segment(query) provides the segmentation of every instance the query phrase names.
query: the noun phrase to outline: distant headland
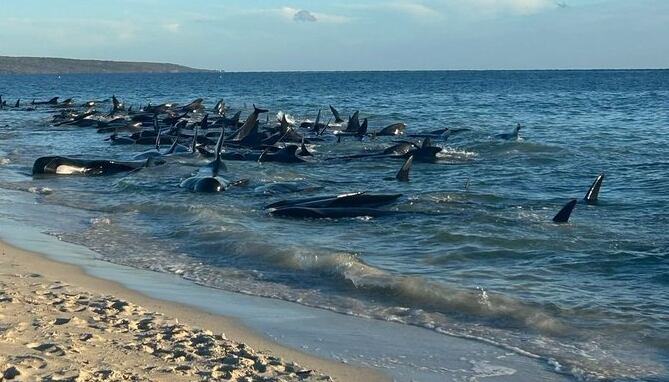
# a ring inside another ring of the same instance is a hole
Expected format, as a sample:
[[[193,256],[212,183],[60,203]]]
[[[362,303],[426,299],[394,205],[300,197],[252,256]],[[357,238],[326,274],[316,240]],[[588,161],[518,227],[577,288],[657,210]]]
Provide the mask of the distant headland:
[[[0,74],[63,74],[86,73],[179,73],[212,72],[211,70],[199,69],[189,67],[175,64],[167,63],[134,62],[116,61],[92,60],[59,58],[39,57],[22,57],[0,56]]]

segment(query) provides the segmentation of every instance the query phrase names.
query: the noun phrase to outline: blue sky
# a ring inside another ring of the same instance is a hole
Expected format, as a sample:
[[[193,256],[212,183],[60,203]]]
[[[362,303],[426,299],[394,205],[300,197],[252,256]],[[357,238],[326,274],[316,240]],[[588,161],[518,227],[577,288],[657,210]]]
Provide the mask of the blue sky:
[[[201,0],[150,0],[82,1],[23,0],[18,2],[3,2],[0,17],[0,55],[16,55],[169,62],[197,67],[233,71],[279,70],[469,69],[598,68],[668,68],[669,61],[669,0],[430,0],[416,1],[394,0],[321,1]]]

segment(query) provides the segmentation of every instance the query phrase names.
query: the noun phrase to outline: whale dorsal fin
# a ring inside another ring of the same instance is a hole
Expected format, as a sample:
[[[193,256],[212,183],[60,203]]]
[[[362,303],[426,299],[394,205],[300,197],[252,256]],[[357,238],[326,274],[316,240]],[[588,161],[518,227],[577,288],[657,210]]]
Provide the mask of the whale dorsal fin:
[[[323,130],[322,130],[319,132],[317,132],[319,136],[323,135],[323,134],[329,127],[330,121],[331,123],[331,117],[325,125],[324,124]]]
[[[577,201],[576,199],[572,199],[557,213],[553,219],[553,222],[558,223],[567,223],[573,210],[576,205]]]
[[[585,202],[588,204],[594,204],[597,202],[602,183],[604,179],[605,175],[602,173],[597,177],[589,189],[584,198]]]
[[[215,152],[215,159],[206,167],[210,167],[212,171],[212,176],[216,177],[221,170],[221,169],[225,170],[227,168],[221,159],[220,155],[225,135],[225,130],[223,129],[217,141]]]
[[[367,134],[368,126],[368,119],[366,118],[364,118],[362,123],[356,135],[357,136],[361,138],[366,134]]]
[[[321,109],[319,109],[315,120],[314,123],[312,130],[314,130],[317,132],[319,131],[318,128],[320,122],[321,114]]]
[[[313,156],[313,154],[309,152],[305,144],[305,139],[306,138],[302,137],[300,153],[298,154],[301,156]]]
[[[332,113],[335,118],[335,123],[340,123],[344,122],[341,118],[339,112],[331,105],[329,105],[329,107]]]
[[[353,115],[350,117],[346,128],[344,131],[351,132],[358,132],[360,129],[359,115],[359,111],[355,111]]]
[[[409,181],[409,173],[412,166],[414,156],[412,154],[404,163],[396,175],[396,178],[398,181],[407,182]]]
[[[290,124],[288,121],[285,113],[283,113],[282,116],[280,123],[281,132],[285,134],[288,130],[290,128]]]
[[[156,132],[156,139],[155,146],[156,150],[159,150],[160,146],[161,134],[160,128],[158,126],[157,115],[154,115],[154,128]]]

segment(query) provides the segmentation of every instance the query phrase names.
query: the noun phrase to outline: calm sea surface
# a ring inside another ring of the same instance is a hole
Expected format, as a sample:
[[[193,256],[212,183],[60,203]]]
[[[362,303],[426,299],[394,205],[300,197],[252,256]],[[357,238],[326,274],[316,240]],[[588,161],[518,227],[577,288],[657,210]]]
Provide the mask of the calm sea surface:
[[[350,314],[417,325],[445,334],[473,337],[543,359],[558,371],[588,380],[668,380],[669,359],[669,71],[486,71],[470,72],[249,73],[129,75],[0,76],[0,92],[10,105],[19,97],[25,100],[74,97],[78,103],[115,96],[135,106],[173,101],[183,105],[200,96],[210,109],[220,97],[244,118],[254,104],[269,109],[271,121],[280,110],[299,120],[314,118],[317,111],[333,104],[346,116],[359,109],[374,131],[399,120],[406,123],[408,133],[451,127],[472,129],[435,143],[445,148],[436,164],[414,163],[411,183],[388,182],[403,162],[391,159],[325,160],[390,146],[391,138],[336,143],[334,138],[313,146],[315,161],[303,165],[227,161],[229,178],[249,178],[251,184],[214,195],[193,194],[179,188],[179,182],[205,163],[207,159],[173,159],[165,166],[109,177],[32,177],[29,172],[36,157],[55,154],[127,159],[148,146],[113,146],[92,128],[50,126],[50,108],[0,110],[0,192],[25,191],[43,216],[43,231],[91,248],[108,261],[175,274],[208,286],[291,301]],[[296,220],[271,217],[261,207],[274,200],[364,190],[404,194],[390,209],[409,212],[385,217],[326,220]],[[596,175],[606,173],[598,206],[577,205],[569,225],[554,225],[550,219],[569,198],[582,198]],[[511,131],[518,121],[524,125],[519,141],[500,141],[494,135]],[[1,211],[0,216],[20,219],[23,210]],[[55,215],[65,206],[72,216]]]

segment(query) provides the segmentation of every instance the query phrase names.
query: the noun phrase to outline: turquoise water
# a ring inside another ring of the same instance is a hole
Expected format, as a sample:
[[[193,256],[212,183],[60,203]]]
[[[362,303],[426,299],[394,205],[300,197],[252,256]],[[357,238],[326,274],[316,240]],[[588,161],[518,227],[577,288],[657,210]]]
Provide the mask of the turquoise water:
[[[36,157],[52,154],[128,158],[147,147],[112,146],[91,128],[49,126],[52,110],[0,110],[0,188],[34,193],[36,205],[44,214],[43,230],[68,241],[86,245],[108,261],[181,275],[202,284],[238,292],[284,299],[340,312],[427,327],[441,333],[472,337],[545,359],[556,370],[588,380],[665,380],[669,375],[669,306],[668,213],[669,71],[541,71],[517,72],[246,73],[153,75],[0,76],[0,91],[10,104],[17,98],[75,97],[79,102],[116,95],[131,105],[172,101],[182,104],[203,96],[209,108],[222,97],[232,109],[248,114],[252,103],[270,109],[271,119],[281,110],[298,120],[314,118],[317,110],[333,103],[345,116],[359,109],[374,131],[399,120],[405,122],[409,133],[449,127],[472,129],[436,143],[445,148],[436,164],[415,163],[410,184],[384,180],[396,172],[402,161],[387,159],[341,161],[325,159],[387,147],[392,139],[326,141],[311,148],[317,154],[313,163],[298,165],[246,162],[227,162],[230,178],[250,178],[250,185],[216,195],[191,194],[177,187],[180,181],[204,163],[205,159],[170,160],[168,165],[129,175],[90,178],[70,177],[31,178],[30,169]],[[368,219],[310,220],[281,219],[268,216],[261,206],[278,199],[363,190],[404,194],[392,209],[412,213]],[[552,215],[570,198],[581,198],[598,173],[607,173],[598,206],[578,205],[568,226],[551,224]],[[55,205],[70,207],[77,211],[66,226],[48,215]],[[518,121],[525,126],[518,141],[499,141],[494,135],[511,131]],[[306,190],[295,193],[283,193],[276,183],[288,183]],[[2,214],[21,216],[20,209]]]

